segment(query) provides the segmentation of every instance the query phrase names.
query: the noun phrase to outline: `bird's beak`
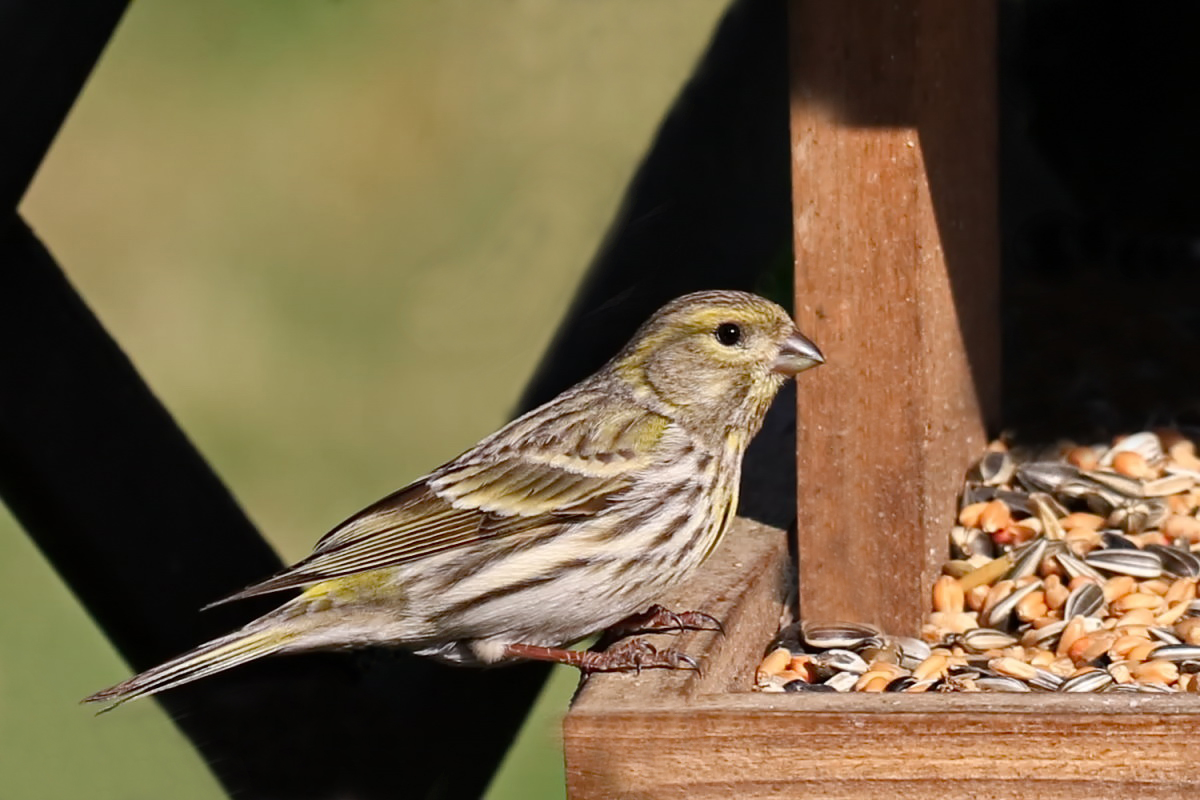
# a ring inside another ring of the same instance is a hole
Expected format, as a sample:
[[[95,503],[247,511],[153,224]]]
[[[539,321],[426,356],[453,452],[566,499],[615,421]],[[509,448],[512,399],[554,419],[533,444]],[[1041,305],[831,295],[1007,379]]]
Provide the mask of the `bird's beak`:
[[[793,376],[803,371],[824,363],[826,359],[816,345],[798,331],[794,332],[785,340],[772,364],[771,371],[788,376]]]

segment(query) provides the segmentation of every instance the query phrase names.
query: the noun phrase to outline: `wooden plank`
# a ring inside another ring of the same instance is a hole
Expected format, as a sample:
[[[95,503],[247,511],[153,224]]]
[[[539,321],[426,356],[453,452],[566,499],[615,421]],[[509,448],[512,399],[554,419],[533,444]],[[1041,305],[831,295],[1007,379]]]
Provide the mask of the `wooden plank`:
[[[891,704],[881,697],[831,696],[787,696],[769,703],[741,703],[743,699],[767,700],[765,696],[726,695],[724,707],[711,710],[692,708],[648,715],[634,710],[595,715],[587,731],[574,737],[575,758],[597,766],[584,783],[578,764],[569,772],[573,799],[623,797],[656,798],[813,796],[835,798],[915,798],[1036,796],[1042,798],[1127,797],[1181,797],[1184,789],[1200,787],[1200,766],[1191,755],[1200,726],[1200,705],[1192,698],[1154,697],[1143,703],[1126,695],[1062,697],[1056,706],[1044,707],[1041,697],[1015,696],[1017,708],[1006,708],[990,696],[910,696]]]
[[[1028,794],[1047,800],[1117,797],[1174,798],[1200,786],[1200,764],[1191,755],[1200,732],[1200,697],[1186,695],[902,694],[792,695],[750,693],[753,668],[785,608],[787,554],[782,533],[739,520],[731,536],[690,585],[670,600],[672,607],[706,609],[726,622],[727,635],[691,634],[658,639],[701,658],[703,674],[648,672],[638,675],[597,675],[585,682],[563,726],[569,796],[574,800],[621,798],[766,798],[810,796],[862,800],[959,797],[1008,798]]]
[[[994,3],[938,0],[797,2],[791,4],[792,125],[797,319],[824,350],[829,362],[798,387],[798,500],[801,606],[805,618],[867,620],[897,633],[917,631],[926,608],[928,587],[943,559],[961,473],[985,443],[985,420],[995,422],[999,370],[997,213],[996,208]]]

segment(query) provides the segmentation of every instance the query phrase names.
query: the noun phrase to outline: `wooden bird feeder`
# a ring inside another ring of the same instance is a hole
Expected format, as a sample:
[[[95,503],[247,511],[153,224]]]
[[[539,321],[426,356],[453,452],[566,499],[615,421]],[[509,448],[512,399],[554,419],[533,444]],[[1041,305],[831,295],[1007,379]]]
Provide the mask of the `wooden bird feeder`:
[[[947,538],[963,473],[999,423],[999,258],[997,192],[996,5],[954,0],[794,0],[790,7],[791,134],[798,324],[823,348],[829,363],[801,377],[798,393],[798,605],[805,620],[871,622],[895,633],[916,634],[928,607],[929,587],[948,551]],[[790,605],[789,558],[784,532],[741,520],[696,581],[669,602],[670,607],[701,609],[725,621],[726,636],[703,632],[663,638],[661,643],[702,657],[703,673],[595,676],[585,683],[564,723],[569,794],[575,800],[614,798],[780,797],[897,798],[1037,796],[1041,798],[1174,797],[1200,785],[1200,766],[1189,751],[1200,730],[1200,701],[1181,695],[940,694],[936,695],[753,694],[753,671]]]

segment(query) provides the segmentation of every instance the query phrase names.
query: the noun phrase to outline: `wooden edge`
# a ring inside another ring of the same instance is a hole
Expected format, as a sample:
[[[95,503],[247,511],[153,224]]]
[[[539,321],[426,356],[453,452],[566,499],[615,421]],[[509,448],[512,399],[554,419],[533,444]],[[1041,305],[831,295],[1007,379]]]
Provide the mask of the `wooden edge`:
[[[650,705],[589,709],[589,713],[615,719],[633,713],[651,712],[661,717],[697,715],[748,714],[765,717],[800,713],[810,721],[823,716],[918,715],[959,713],[973,715],[1034,715],[1049,717],[1068,715],[1080,719],[1094,717],[1151,715],[1156,716],[1185,715],[1196,717],[1196,724],[1200,725],[1200,696],[1179,693],[1164,694],[1014,693],[1001,692],[909,694],[899,693],[847,693],[793,694],[752,692],[747,688],[734,692],[702,694],[681,698],[658,693],[658,703]]]
[[[730,695],[742,705],[714,710],[697,707],[595,714],[568,738],[567,773],[570,798],[815,797],[828,798],[1043,798],[1180,798],[1200,786],[1200,766],[1193,754],[1200,728],[1200,704],[1193,698],[1092,696],[1013,698],[944,695],[919,698],[790,696],[769,703],[767,695]],[[1088,713],[1088,705],[1119,713]]]

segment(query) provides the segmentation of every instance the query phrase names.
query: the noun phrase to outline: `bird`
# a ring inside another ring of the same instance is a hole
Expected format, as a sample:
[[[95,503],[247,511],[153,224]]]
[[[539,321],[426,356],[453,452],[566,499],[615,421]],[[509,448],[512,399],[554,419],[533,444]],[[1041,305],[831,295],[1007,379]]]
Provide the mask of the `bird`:
[[[545,404],[517,418],[454,459],[343,521],[320,539],[311,554],[280,573],[214,604],[293,589],[300,593],[245,626],[83,699],[116,705],[185,684],[268,655],[318,650],[392,646],[454,665],[487,666],[531,659],[566,664],[590,672],[696,668],[691,657],[629,637],[603,650],[569,649],[571,645],[624,622],[635,632],[707,627],[712,618],[697,612],[670,612],[655,601],[692,574],[719,544],[736,512],[743,454],[784,381],[825,361],[820,349],[800,332],[782,306],[742,291],[714,290],[683,295],[655,312],[616,355],[598,371]]]

